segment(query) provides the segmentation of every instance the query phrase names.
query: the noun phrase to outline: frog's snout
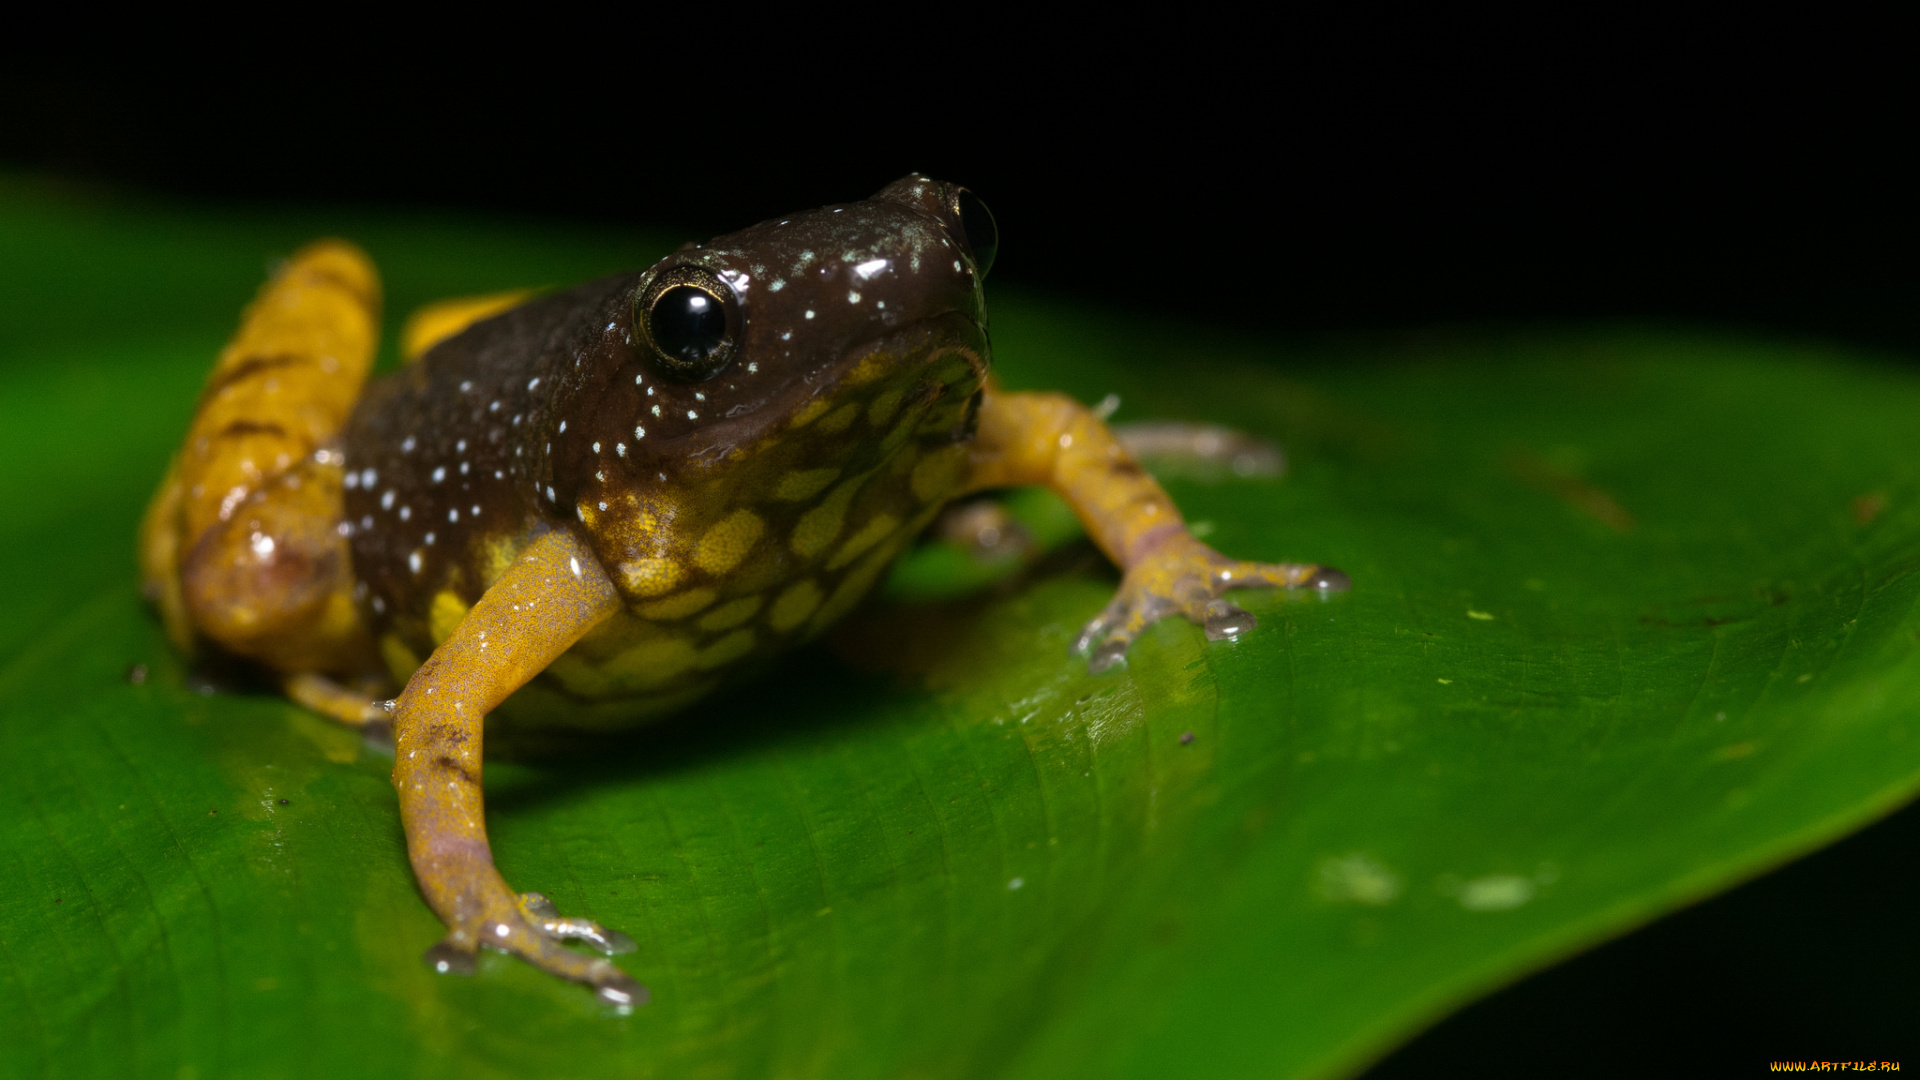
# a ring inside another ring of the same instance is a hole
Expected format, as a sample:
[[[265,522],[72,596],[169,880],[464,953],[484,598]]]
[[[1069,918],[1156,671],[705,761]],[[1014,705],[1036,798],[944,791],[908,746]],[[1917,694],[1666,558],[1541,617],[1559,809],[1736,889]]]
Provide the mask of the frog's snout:
[[[957,184],[940,181],[915,173],[894,182],[875,194],[875,199],[904,204],[939,220],[970,262],[976,279],[984,280],[998,254],[999,236],[996,220],[984,202],[969,189]]]

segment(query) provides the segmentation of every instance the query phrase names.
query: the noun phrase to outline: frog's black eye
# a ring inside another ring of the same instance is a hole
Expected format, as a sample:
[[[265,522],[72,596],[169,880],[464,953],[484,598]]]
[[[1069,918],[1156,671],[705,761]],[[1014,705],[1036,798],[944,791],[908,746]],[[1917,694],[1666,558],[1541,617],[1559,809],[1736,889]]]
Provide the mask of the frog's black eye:
[[[737,301],[731,289],[715,275],[699,267],[678,267],[661,275],[636,297],[635,322],[658,361],[675,375],[692,380],[707,379],[730,364],[738,348],[740,320]]]
[[[998,234],[995,220],[986,205],[968,189],[960,188],[955,192],[953,209],[959,219],[979,274],[983,279],[989,271],[997,252]]]
[[[667,355],[690,367],[703,367],[727,339],[727,322],[721,300],[694,285],[675,285],[664,291],[652,304],[649,321],[655,343]]]

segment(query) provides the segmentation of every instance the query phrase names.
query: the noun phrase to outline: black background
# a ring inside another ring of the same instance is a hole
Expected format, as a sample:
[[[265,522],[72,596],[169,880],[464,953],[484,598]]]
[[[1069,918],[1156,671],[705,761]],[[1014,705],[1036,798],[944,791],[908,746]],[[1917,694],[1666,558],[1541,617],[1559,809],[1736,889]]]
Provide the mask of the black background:
[[[747,55],[723,24],[511,27],[473,39],[422,40],[390,55],[238,49],[186,58],[136,49],[14,58],[0,75],[0,166],[198,201],[298,201],[464,209],[594,223],[664,225],[697,239],[797,208],[861,197],[911,169],[969,184],[995,209],[1004,237],[995,280],[1194,322],[1304,335],[1478,321],[1652,320],[1839,341],[1901,362],[1920,354],[1920,233],[1908,60],[1871,55],[1889,29],[1773,26],[1771,40],[1726,25],[1358,26],[1297,36],[1194,11],[1199,38],[1157,25],[1082,27],[1024,28],[1020,55],[1001,50],[971,15],[883,41],[795,39],[783,61]],[[1753,1074],[1771,1058],[1895,1059],[1916,1046],[1920,812],[1910,809],[1854,839],[1512,987],[1447,1021],[1376,1068],[1376,1076]]]
[[[0,161],[200,199],[287,199],[467,208],[593,222],[665,225],[699,239],[791,210],[861,197],[912,169],[970,185],[996,210],[1005,239],[995,278],[1196,320],[1305,332],[1474,320],[1634,318],[1762,326],[1920,354],[1920,170],[1913,165],[1912,80],[1880,76],[1873,64],[1816,68],[1800,53],[1759,54],[1750,42],[1715,41],[1713,56],[1613,54],[1606,40],[1570,31],[1540,39],[1521,65],[1512,50],[1463,48],[1474,35],[1285,48],[1260,38],[1231,51],[1141,44],[1097,54],[1064,46],[1005,61],[999,77],[966,71],[953,50],[929,55],[926,72],[857,57],[711,73],[696,66],[638,81],[571,38],[557,41],[529,27],[525,55],[467,50],[353,59],[213,55],[197,60],[85,57],[0,64]]]

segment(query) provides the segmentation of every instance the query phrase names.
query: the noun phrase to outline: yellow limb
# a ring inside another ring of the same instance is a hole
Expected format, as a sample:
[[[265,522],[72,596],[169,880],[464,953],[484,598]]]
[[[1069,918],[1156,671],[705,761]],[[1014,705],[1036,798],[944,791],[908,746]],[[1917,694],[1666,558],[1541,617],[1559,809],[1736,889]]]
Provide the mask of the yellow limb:
[[[240,503],[227,519],[212,524],[179,559],[179,578],[185,606],[195,630],[235,653],[287,673],[314,672],[362,675],[380,670],[374,645],[353,598],[354,584],[348,540],[338,527],[342,514],[344,469],[335,453],[322,462],[317,454],[265,484]]]
[[[328,239],[303,248],[278,270],[244,314],[241,326],[220,357],[205,389],[182,453],[179,479],[185,489],[183,536],[189,545],[212,523],[227,518],[245,495],[301,460],[335,436],[361,393],[377,340],[379,285],[372,263],[356,247]]]
[[[412,363],[434,346],[466,329],[473,324],[516,307],[532,294],[530,290],[513,290],[498,293],[439,301],[419,308],[408,317],[401,334],[401,351],[404,363]]]
[[[290,676],[283,681],[282,688],[288,697],[296,703],[329,718],[354,727],[365,727],[370,724],[385,724],[390,718],[382,703],[374,700],[370,695],[351,689],[328,677],[312,673],[303,673]]]
[[[412,676],[394,707],[396,762],[394,772],[410,859],[425,898],[449,928],[448,938],[428,951],[427,960],[443,971],[471,971],[473,955],[480,945],[514,953],[549,972],[594,986],[602,997],[619,1005],[634,1004],[645,989],[606,960],[583,956],[559,945],[560,937],[581,937],[612,953],[632,943],[585,920],[561,919],[538,894],[515,895],[495,868],[485,830],[481,781],[483,717],[619,608],[617,593],[586,545],[568,531],[554,531],[531,544]]]
[[[1121,568],[1128,568],[1159,539],[1184,530],[1183,520],[1167,493],[1132,458],[1093,412],[1065,395],[1049,393],[1010,393],[989,391],[983,396],[967,488],[973,490],[1026,485],[1048,486],[1066,500],[1097,545]]]
[[[1062,394],[1008,393],[989,386],[982,400],[967,486],[968,490],[1024,485],[1048,486],[1069,504],[1095,543],[1125,572],[1115,600],[1083,629],[1076,646],[1083,651],[1098,645],[1089,663],[1097,671],[1123,658],[1131,641],[1148,625],[1166,615],[1177,613],[1206,627],[1210,638],[1232,637],[1254,628],[1255,618],[1219,597],[1228,588],[1263,586],[1312,586],[1327,592],[1348,587],[1344,573],[1314,564],[1269,564],[1228,559],[1193,537],[1166,491],[1145,472],[1095,413]]]
[[[355,247],[334,239],[303,247],[274,273],[245,313],[238,331],[221,353],[201,397],[183,447],[172,463],[143,520],[139,545],[145,591],[159,606],[174,643],[191,655],[195,625],[180,579],[180,566],[210,527],[226,522],[249,497],[303,462],[335,437],[359,395],[371,363],[378,330],[379,282],[371,262]]]

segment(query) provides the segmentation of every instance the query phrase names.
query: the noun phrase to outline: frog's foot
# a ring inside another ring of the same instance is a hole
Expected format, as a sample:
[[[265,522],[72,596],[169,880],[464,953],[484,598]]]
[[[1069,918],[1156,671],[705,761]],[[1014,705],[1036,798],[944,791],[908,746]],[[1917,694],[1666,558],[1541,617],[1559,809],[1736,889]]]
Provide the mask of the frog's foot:
[[[426,954],[427,963],[443,972],[468,972],[481,945],[513,954],[554,975],[591,986],[602,999],[623,1010],[647,1000],[645,988],[610,962],[566,948],[565,939],[584,940],[612,953],[632,943],[586,920],[561,918],[544,896],[515,893],[498,872],[485,833],[481,780],[484,716],[619,607],[618,594],[581,538],[558,529],[535,541],[487,591],[412,677],[394,706],[396,749],[394,774],[410,860],[424,898],[450,932]]]
[[[1314,564],[1271,564],[1229,559],[1181,530],[1158,543],[1126,571],[1116,596],[1099,615],[1085,625],[1075,643],[1076,652],[1089,653],[1089,670],[1098,673],[1123,660],[1133,640],[1148,626],[1167,615],[1178,614],[1204,627],[1209,640],[1230,639],[1255,628],[1256,618],[1220,596],[1229,589],[1257,587],[1312,588],[1324,594],[1349,589],[1351,580],[1339,570]]]
[[[609,930],[590,920],[562,917],[548,898],[538,892],[527,892],[520,895],[520,905],[523,912],[536,920],[543,931],[555,940],[581,940],[609,956],[634,952],[638,948],[633,939],[620,932]]]
[[[1278,444],[1262,437],[1215,425],[1170,421],[1138,421],[1114,426],[1111,432],[1129,454],[1156,475],[1167,473],[1205,481],[1221,479],[1228,475],[1243,478],[1276,478],[1286,474],[1287,458]]]
[[[381,689],[374,680],[365,680],[355,687],[348,687],[324,675],[308,672],[288,676],[282,681],[283,690],[291,700],[335,721],[359,729],[368,743],[385,753],[393,753],[392,709],[394,702],[376,697]]]
[[[605,959],[587,956],[562,946],[562,941],[580,940],[608,955],[632,952],[637,947],[630,937],[589,920],[561,916],[547,897],[531,891],[504,903],[484,903],[482,915],[456,920],[451,933],[424,953],[425,963],[444,974],[472,975],[475,971],[477,949],[482,946],[515,955],[552,974],[593,987],[601,999],[623,1010],[646,1003],[650,995],[644,985]]]
[[[282,682],[283,691],[295,702],[324,716],[352,727],[362,727],[376,723],[391,723],[390,703],[377,699],[371,685],[351,688],[327,676],[310,672],[288,675]]]
[[[1036,553],[1037,545],[1032,535],[997,499],[983,498],[956,503],[943,512],[932,527],[935,534],[964,548],[978,561],[1026,560]]]

